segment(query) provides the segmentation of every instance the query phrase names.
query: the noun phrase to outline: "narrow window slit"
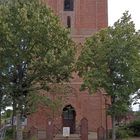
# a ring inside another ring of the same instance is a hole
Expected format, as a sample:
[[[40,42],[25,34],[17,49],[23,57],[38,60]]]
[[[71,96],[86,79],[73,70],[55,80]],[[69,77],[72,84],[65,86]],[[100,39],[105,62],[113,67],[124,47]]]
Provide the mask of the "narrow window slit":
[[[71,28],[71,17],[69,15],[67,18],[67,28]]]

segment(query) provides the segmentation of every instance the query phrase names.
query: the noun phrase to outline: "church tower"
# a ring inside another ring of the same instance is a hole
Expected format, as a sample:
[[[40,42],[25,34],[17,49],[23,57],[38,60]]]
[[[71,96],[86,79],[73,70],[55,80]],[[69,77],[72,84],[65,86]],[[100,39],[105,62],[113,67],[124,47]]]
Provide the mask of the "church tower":
[[[71,32],[71,36],[76,42],[80,42],[80,43],[84,41],[84,38],[88,37],[95,32],[103,28],[107,27],[108,23],[107,0],[42,0],[53,9],[55,13],[59,16],[62,23],[65,27],[69,28]]]
[[[69,28],[71,37],[77,44],[82,44],[85,40],[85,38],[89,37],[96,32],[103,28],[107,27],[108,25],[108,17],[107,0],[41,0],[45,3],[52,9],[57,16],[59,16],[61,22],[65,27]],[[91,132],[97,132],[98,128],[102,126],[102,127],[107,128],[111,128],[111,122],[109,117],[107,116],[106,111],[106,101],[105,97],[102,93],[98,93],[91,95],[86,91],[80,92],[82,91],[79,91],[82,81],[74,72],[74,79],[71,80],[70,84],[73,90],[72,93],[67,96],[69,96],[67,100],[60,109],[60,113],[58,117],[57,118],[53,118],[54,120],[54,124],[59,127],[63,126],[64,127],[70,127],[70,132],[72,133],[76,133],[77,129],[77,127],[82,119],[82,118],[86,118],[88,121],[88,131]],[[28,125],[30,128],[34,126],[35,126],[39,129],[45,129],[47,124],[49,128],[50,121],[45,121],[50,117],[48,117],[43,109],[40,110],[29,117],[28,121]]]

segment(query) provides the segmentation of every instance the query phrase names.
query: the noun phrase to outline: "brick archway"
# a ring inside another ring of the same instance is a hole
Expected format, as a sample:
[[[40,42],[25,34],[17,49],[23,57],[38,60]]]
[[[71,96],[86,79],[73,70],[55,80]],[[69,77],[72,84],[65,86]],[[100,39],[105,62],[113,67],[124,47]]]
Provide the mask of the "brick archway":
[[[75,131],[75,124],[76,116],[76,112],[74,108],[75,107],[70,106],[72,105],[68,105],[63,108],[62,119],[63,127],[70,127],[70,132],[72,135]]]

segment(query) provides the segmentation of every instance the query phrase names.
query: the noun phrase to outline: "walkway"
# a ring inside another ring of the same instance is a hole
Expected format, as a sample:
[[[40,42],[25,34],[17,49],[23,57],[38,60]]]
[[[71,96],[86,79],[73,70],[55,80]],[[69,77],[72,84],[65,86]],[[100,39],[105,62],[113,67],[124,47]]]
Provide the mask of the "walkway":
[[[135,137],[137,138],[128,138],[128,140],[140,140],[140,137]]]

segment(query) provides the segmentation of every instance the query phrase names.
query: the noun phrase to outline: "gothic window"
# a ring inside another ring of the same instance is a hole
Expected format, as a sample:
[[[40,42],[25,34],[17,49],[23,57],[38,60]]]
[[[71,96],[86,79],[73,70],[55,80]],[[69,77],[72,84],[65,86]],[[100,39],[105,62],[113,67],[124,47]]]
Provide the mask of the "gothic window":
[[[63,109],[63,117],[66,121],[66,119],[70,120],[74,119],[75,115],[75,111],[73,107],[69,105],[67,106]]]
[[[74,0],[64,0],[64,11],[73,11],[74,7],[73,9],[74,5]]]
[[[67,28],[71,28],[71,17],[69,15],[67,18]]]

